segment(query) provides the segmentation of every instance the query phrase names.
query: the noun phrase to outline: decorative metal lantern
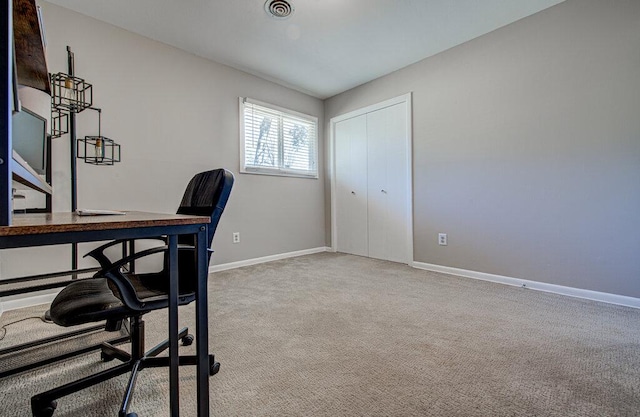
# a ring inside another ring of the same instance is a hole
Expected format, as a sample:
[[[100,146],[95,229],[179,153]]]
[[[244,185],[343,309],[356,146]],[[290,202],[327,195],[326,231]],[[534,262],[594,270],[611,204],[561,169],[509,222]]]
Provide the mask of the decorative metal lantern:
[[[56,109],[73,113],[78,113],[92,106],[92,85],[87,83],[84,79],[63,73],[51,74],[52,96],[52,107]]]

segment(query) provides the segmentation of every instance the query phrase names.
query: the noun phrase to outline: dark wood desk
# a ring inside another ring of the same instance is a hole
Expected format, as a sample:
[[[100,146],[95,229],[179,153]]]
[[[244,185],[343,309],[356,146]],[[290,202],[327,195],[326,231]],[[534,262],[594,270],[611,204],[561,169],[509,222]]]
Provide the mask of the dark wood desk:
[[[178,300],[177,235],[192,235],[196,236],[198,283],[196,294],[196,336],[198,417],[209,417],[208,320],[207,279],[208,274],[207,249],[207,225],[210,221],[209,217],[164,214],[137,212],[129,212],[125,215],[79,216],[74,213],[14,214],[12,226],[0,226],[0,249],[39,246],[120,239],[150,238],[164,235],[168,237],[170,272],[169,331],[170,345],[169,349],[170,363],[170,400],[171,416],[179,416],[178,381]]]

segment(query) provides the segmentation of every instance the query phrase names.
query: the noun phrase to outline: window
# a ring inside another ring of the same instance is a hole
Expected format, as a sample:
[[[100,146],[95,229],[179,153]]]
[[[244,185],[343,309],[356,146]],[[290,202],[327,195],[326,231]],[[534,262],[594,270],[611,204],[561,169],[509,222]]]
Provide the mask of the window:
[[[293,176],[318,178],[317,157],[317,118],[246,98],[240,98],[240,105],[241,122],[240,126],[241,156],[241,172],[246,173]]]

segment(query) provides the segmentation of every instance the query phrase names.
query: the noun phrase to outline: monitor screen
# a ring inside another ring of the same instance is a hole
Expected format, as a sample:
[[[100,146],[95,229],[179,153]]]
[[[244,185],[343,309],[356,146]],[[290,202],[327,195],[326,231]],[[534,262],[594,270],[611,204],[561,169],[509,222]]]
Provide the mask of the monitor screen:
[[[22,110],[12,116],[12,145],[14,150],[40,175],[45,175],[46,171],[46,143],[47,123],[45,119],[22,106]]]

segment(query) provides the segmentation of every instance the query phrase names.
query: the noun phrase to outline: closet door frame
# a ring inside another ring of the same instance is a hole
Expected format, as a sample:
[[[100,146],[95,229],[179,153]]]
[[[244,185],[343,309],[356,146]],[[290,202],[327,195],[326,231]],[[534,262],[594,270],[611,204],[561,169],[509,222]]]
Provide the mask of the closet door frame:
[[[404,103],[406,111],[406,143],[407,147],[406,164],[406,176],[408,193],[406,202],[407,216],[407,228],[406,232],[407,246],[407,252],[406,257],[408,265],[413,266],[414,259],[413,248],[413,202],[412,135],[412,92],[374,104],[334,117],[330,119],[329,162],[331,181],[331,251],[337,252],[337,228],[336,179],[335,130],[336,124],[342,121],[388,107],[395,105]]]

